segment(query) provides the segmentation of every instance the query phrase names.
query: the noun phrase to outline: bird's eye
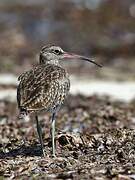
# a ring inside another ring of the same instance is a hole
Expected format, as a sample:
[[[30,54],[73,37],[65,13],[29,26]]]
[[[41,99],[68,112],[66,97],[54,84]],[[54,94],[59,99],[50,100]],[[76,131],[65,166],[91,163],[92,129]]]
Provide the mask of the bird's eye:
[[[54,53],[59,55],[60,53],[61,55],[61,50],[60,52],[57,48],[55,51],[54,49]]]

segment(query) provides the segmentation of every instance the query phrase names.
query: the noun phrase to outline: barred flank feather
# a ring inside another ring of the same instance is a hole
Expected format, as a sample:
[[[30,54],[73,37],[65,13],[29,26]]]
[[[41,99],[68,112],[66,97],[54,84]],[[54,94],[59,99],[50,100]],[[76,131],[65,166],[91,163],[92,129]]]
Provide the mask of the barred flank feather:
[[[17,91],[17,96],[18,106],[20,110],[20,118],[28,114],[26,113],[38,112],[44,109],[46,111],[50,111],[56,107],[56,106],[60,106],[64,101],[65,97],[66,97],[69,90],[70,84],[66,71],[61,67],[57,65],[43,64],[37,66],[33,69],[22,74],[19,79],[20,81]]]

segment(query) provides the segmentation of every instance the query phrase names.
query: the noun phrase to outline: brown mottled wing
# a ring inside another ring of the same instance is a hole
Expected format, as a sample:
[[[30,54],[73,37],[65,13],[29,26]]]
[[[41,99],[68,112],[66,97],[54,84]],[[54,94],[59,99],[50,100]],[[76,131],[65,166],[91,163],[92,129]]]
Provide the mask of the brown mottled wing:
[[[56,105],[56,100],[57,102],[59,97],[61,86],[61,80],[65,79],[65,81],[62,85],[67,83],[65,77],[66,77],[66,73],[65,70],[58,66],[50,65],[40,65],[35,68],[23,74],[19,77],[20,82],[18,87],[17,94],[18,106],[26,109],[29,111],[38,111],[44,109],[48,110],[54,106]]]
[[[20,81],[20,82],[17,88],[17,99],[18,107],[20,108],[22,103],[25,96],[26,90],[28,88],[27,85],[27,81],[31,79],[33,76],[33,70],[28,70],[30,71],[27,71],[23,73],[18,77],[18,81]],[[24,91],[24,87],[26,87],[25,89]]]

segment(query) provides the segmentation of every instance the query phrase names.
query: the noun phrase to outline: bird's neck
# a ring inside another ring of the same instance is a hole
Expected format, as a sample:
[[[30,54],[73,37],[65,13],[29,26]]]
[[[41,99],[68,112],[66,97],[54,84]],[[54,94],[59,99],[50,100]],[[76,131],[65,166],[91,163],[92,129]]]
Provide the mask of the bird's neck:
[[[59,64],[59,60],[48,60],[50,61],[46,61],[46,64],[56,65],[61,67],[60,62]]]

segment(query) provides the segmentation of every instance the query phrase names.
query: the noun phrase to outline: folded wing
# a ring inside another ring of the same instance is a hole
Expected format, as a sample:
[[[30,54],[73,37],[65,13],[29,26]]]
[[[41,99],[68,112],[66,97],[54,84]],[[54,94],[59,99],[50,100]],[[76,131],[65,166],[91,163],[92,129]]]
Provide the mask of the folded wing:
[[[28,111],[37,111],[45,109],[45,110],[49,110],[59,104],[63,103],[65,97],[69,90],[69,81],[66,76],[66,73],[64,69],[58,66],[46,65],[40,65],[24,73],[19,77],[20,82],[17,91],[17,95],[18,107],[26,109]]]

